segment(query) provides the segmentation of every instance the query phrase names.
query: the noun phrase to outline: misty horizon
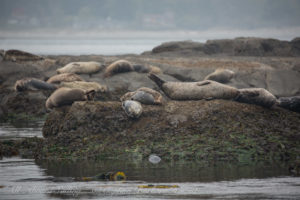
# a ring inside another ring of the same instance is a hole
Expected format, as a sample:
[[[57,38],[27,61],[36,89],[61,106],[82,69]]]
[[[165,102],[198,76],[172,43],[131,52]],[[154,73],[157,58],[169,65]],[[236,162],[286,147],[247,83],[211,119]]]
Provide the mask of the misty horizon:
[[[16,48],[31,51],[35,53],[48,53],[52,54],[56,51],[63,50],[48,45],[62,45],[67,53],[79,54],[84,52],[72,52],[73,46],[68,49],[68,45],[72,43],[82,49],[87,53],[96,53],[111,54],[114,50],[102,51],[106,48],[120,49],[127,45],[131,49],[123,49],[114,53],[139,53],[149,50],[163,42],[189,40],[203,42],[214,39],[231,39],[239,37],[251,37],[272,38],[289,41],[300,36],[300,0],[225,0],[213,0],[209,1],[199,0],[155,0],[151,1],[139,0],[88,0],[84,1],[76,0],[25,0],[0,0],[1,4],[0,11],[0,49]],[[93,43],[103,46],[102,50],[88,50],[96,47]],[[120,45],[114,48],[109,46]]]
[[[300,0],[250,0],[245,1],[235,0],[213,0],[209,1],[197,0],[155,0],[151,1],[139,0],[103,0],[99,1],[93,0],[82,1],[78,0],[67,0],[63,1],[53,0],[1,0],[0,15],[0,26],[2,31],[5,30],[10,31],[43,29],[47,30],[62,29],[76,30],[80,31],[85,30],[128,30],[143,31],[178,30],[188,30],[201,31],[213,29],[229,29],[250,30],[266,28],[283,28],[300,27]]]

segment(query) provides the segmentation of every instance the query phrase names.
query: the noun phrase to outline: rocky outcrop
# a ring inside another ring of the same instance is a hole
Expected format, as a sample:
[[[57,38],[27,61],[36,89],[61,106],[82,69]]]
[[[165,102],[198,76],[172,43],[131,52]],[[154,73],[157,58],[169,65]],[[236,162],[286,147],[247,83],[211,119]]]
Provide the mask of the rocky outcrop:
[[[139,119],[128,118],[121,106],[121,102],[76,102],[70,107],[65,107],[52,111],[47,118],[43,128],[43,134],[45,138],[44,145],[40,153],[40,158],[92,158],[96,159],[105,157],[141,159],[145,158],[154,153],[158,155],[164,160],[175,160],[179,159],[186,160],[231,160],[242,161],[271,159],[287,160],[294,159],[299,153],[300,126],[300,114],[278,108],[268,109],[257,106],[225,100],[215,100],[209,101],[201,100],[199,101],[170,101],[161,106],[143,105],[143,112]]]
[[[300,56],[300,49],[299,38],[296,38],[290,41],[282,41],[275,39],[255,38],[249,37],[251,38],[220,39],[218,40],[209,40],[205,43],[196,42],[190,41],[170,42],[164,43],[152,49],[151,54],[155,55],[159,54],[172,56],[180,54],[181,55],[188,55],[193,56],[198,55],[216,55],[239,56]]]
[[[34,92],[16,93],[13,88],[16,81],[28,77],[44,80],[56,74],[56,70],[70,62],[95,61],[107,66],[117,60],[127,60],[135,66],[140,66],[140,69],[149,68],[156,68],[160,70],[159,76],[167,81],[202,81],[209,74],[213,72],[217,69],[228,69],[234,72],[235,76],[226,84],[240,89],[245,88],[265,88],[277,97],[300,96],[300,58],[296,57],[264,57],[234,56],[228,57],[203,54],[205,50],[205,46],[196,44],[195,46],[193,42],[174,42],[169,48],[167,44],[157,49],[155,55],[167,55],[164,57],[160,56],[146,55],[103,56],[99,55],[73,56],[48,56],[41,60],[20,60],[16,62],[9,60],[4,60],[0,61],[0,120],[4,118],[8,114],[23,112],[30,115],[37,113],[43,115],[45,112],[45,99],[49,98],[50,93],[38,91]],[[79,75],[84,81],[95,82],[101,85],[106,85],[108,89],[106,93],[97,93],[96,100],[112,101],[116,101],[128,91],[134,91],[141,87],[147,87],[158,90],[158,87],[147,77],[147,73],[143,73],[140,71],[135,71],[123,73],[118,73],[110,77],[104,77],[104,69],[96,74],[88,75]],[[299,38],[287,43],[293,44],[293,51],[299,47]],[[185,56],[198,51],[204,55],[191,57]],[[222,44],[229,45],[233,40],[224,40]],[[186,48],[185,54],[181,54],[182,47]],[[168,57],[168,55],[176,55],[176,57]],[[163,49],[169,49],[166,53]],[[238,39],[244,41],[246,39]]]

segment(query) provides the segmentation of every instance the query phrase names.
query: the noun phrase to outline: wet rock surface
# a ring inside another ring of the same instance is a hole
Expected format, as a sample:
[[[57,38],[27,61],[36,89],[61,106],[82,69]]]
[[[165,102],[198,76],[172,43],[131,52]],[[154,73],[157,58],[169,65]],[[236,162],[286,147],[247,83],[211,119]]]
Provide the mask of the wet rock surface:
[[[169,101],[162,106],[143,105],[143,112],[139,119],[132,119],[127,116],[121,106],[121,102],[76,102],[70,107],[66,107],[54,110],[49,114],[43,129],[43,134],[46,139],[40,155],[41,158],[90,158],[97,159],[110,157],[124,159],[130,158],[137,159],[147,158],[151,154],[159,155],[164,160],[229,160],[242,161],[271,159],[278,160],[294,160],[299,153],[299,146],[300,130],[298,125],[300,121],[300,114],[279,108],[268,109],[258,106],[226,100],[215,100],[209,101],[201,100],[199,101]]]

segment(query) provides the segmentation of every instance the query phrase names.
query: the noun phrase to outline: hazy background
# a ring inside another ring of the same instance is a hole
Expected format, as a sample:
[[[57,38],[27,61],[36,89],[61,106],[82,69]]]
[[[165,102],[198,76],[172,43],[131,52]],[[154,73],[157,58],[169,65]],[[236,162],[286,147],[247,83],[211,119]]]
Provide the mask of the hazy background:
[[[175,40],[192,40],[204,42],[208,39],[231,38],[243,36],[267,37],[288,40],[300,35],[300,0],[0,0],[0,48],[4,49],[11,48],[32,48],[32,43],[38,45],[42,43],[61,45],[63,49],[57,50],[55,46],[49,47],[52,55],[56,50],[59,55],[64,52],[77,54],[81,52],[69,52],[67,45],[81,45],[85,53],[94,44],[94,48],[104,45],[102,49],[109,49],[115,44],[123,46],[124,50],[117,52],[113,49],[103,54],[124,53],[127,49],[128,53],[138,53],[166,41]],[[86,53],[100,53],[104,50],[97,50]],[[113,38],[116,43],[108,40]],[[131,45],[131,50],[126,48]],[[43,54],[48,52],[38,51]]]

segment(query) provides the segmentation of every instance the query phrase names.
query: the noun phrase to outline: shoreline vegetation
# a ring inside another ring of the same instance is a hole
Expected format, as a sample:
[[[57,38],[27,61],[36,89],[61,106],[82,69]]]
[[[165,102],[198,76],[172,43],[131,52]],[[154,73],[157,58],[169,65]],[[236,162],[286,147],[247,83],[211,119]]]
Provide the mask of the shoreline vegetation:
[[[258,38],[237,38],[232,40],[214,40],[203,43],[187,41],[165,43],[156,47],[151,51],[138,55],[107,56],[97,55],[75,56],[45,56],[40,59],[30,60],[27,54],[22,56],[15,55],[8,57],[3,52],[0,63],[0,120],[5,121],[24,119],[34,120],[41,117],[45,119],[43,130],[44,138],[29,138],[18,140],[8,140],[0,142],[0,156],[20,155],[26,157],[41,159],[121,159],[143,160],[152,154],[156,154],[166,161],[186,160],[193,161],[231,161],[243,163],[266,161],[289,162],[294,163],[299,160],[300,150],[300,113],[284,109],[275,105],[271,108],[266,108],[256,105],[218,99],[191,101],[175,101],[170,99],[148,78],[147,74],[135,71],[116,74],[110,77],[104,77],[104,70],[94,74],[79,74],[85,81],[94,82],[107,86],[108,90],[97,94],[95,101],[84,101],[74,102],[72,106],[65,106],[53,109],[50,113],[45,106],[46,99],[51,95],[51,91],[33,91],[15,92],[14,87],[15,82],[23,78],[30,77],[46,80],[56,74],[56,70],[71,62],[88,61],[95,61],[107,66],[115,61],[123,59],[134,64],[159,69],[159,76],[168,81],[194,82],[203,80],[209,74],[220,68],[231,70],[236,74],[227,85],[240,89],[253,87],[266,89],[278,98],[296,96],[300,96],[300,38],[286,41]],[[126,92],[133,91],[141,87],[148,87],[159,91],[166,100],[163,105],[143,105],[143,113],[139,119],[130,119],[122,109],[120,99]]]

